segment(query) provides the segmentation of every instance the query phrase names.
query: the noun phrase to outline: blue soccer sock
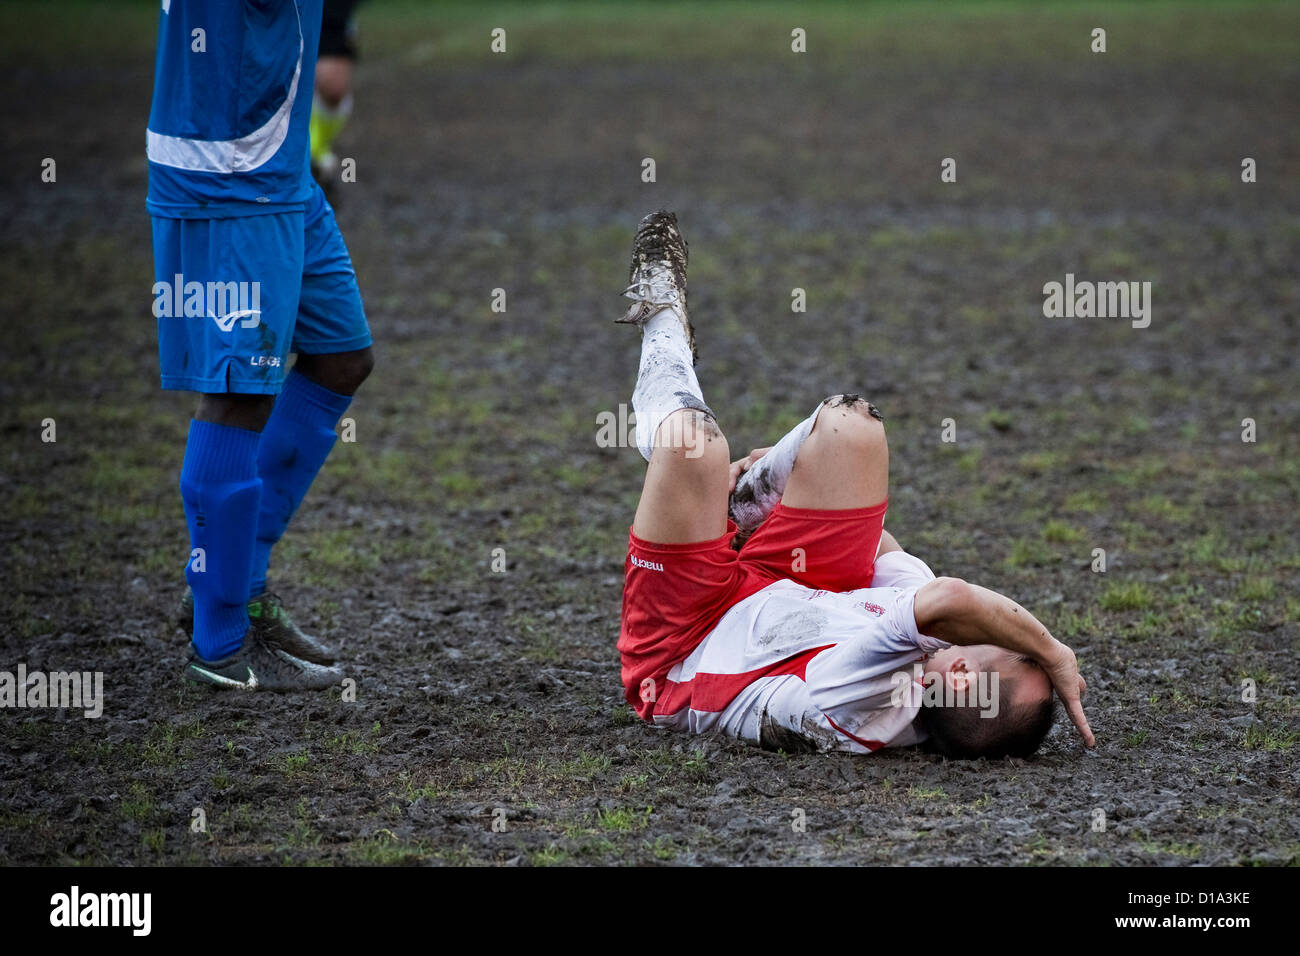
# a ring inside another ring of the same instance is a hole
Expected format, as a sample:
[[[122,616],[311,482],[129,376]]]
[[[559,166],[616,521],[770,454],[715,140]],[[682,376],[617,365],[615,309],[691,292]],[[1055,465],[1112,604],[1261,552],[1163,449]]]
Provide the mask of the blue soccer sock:
[[[263,488],[248,596],[253,597],[265,591],[271,550],[281,537],[336,441],[335,426],[350,404],[352,397],[332,392],[293,369],[289,374],[261,436],[257,458],[258,473],[263,483]]]
[[[192,639],[197,656],[207,661],[218,661],[239,650],[249,625],[246,588],[252,559],[261,489],[256,460],[259,435],[253,431],[195,420],[190,427],[180,486],[193,550],[185,572],[194,596],[194,626]]]

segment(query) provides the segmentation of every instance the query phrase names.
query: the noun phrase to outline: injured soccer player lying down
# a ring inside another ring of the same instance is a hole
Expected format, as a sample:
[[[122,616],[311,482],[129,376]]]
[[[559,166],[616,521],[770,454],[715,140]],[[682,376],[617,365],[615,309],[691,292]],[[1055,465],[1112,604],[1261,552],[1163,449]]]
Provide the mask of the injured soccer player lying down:
[[[719,732],[772,749],[867,752],[929,742],[951,757],[1027,756],[1036,751],[1052,723],[1054,688],[1087,747],[1095,743],[1080,702],[1085,689],[1074,654],[1025,609],[1007,597],[955,578],[936,577],[922,561],[902,550],[883,526],[888,494],[888,452],[883,422],[875,407],[856,395],[832,395],[773,446],[731,463],[727,441],[701,392],[694,368],[694,331],[686,315],[686,248],[673,214],[661,211],[643,219],[634,241],[629,311],[620,321],[641,326],[643,342],[634,402],[637,444],[649,466],[630,534],[619,643],[625,696],[642,719],[657,726],[694,733]]]

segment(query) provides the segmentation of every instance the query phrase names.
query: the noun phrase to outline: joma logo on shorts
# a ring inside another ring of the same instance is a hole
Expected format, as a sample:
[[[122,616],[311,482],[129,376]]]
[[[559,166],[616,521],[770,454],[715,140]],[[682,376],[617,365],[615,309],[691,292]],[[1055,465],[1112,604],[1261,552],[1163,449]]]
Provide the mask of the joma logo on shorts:
[[[631,560],[634,565],[650,570],[658,571],[662,572],[664,569],[662,564],[641,559],[635,556],[631,556]]]
[[[161,281],[155,283],[152,290],[154,297],[153,313],[156,318],[211,318],[223,332],[230,332],[237,321],[243,329],[257,327],[260,323],[260,281],[201,282],[195,281],[186,282],[182,274],[176,273],[171,282]]]

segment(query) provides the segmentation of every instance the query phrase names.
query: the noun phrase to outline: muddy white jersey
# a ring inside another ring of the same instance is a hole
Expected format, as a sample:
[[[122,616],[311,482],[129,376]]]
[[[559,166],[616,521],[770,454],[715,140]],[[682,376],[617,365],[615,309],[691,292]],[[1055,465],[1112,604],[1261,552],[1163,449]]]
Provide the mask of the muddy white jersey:
[[[896,690],[915,679],[914,665],[949,644],[918,632],[913,607],[916,591],[935,576],[922,560],[898,550],[878,557],[872,587],[845,592],[818,591],[789,580],[778,581],[732,606],[700,645],[669,672],[665,695],[672,703],[654,718],[656,724],[694,733],[719,732],[766,746],[794,750],[838,750],[867,753],[886,747],[918,744],[925,735],[915,724],[919,695]]]

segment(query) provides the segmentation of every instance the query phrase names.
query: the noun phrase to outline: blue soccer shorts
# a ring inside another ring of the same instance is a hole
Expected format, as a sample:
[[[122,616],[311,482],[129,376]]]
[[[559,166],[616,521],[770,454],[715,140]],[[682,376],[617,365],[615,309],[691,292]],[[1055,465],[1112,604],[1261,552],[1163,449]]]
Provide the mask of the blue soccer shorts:
[[[327,354],[368,348],[372,341],[351,259],[329,204],[318,186],[304,211],[214,219],[153,218],[155,273],[153,314],[157,317],[162,388],[210,393],[278,394],[283,382],[290,353]]]

